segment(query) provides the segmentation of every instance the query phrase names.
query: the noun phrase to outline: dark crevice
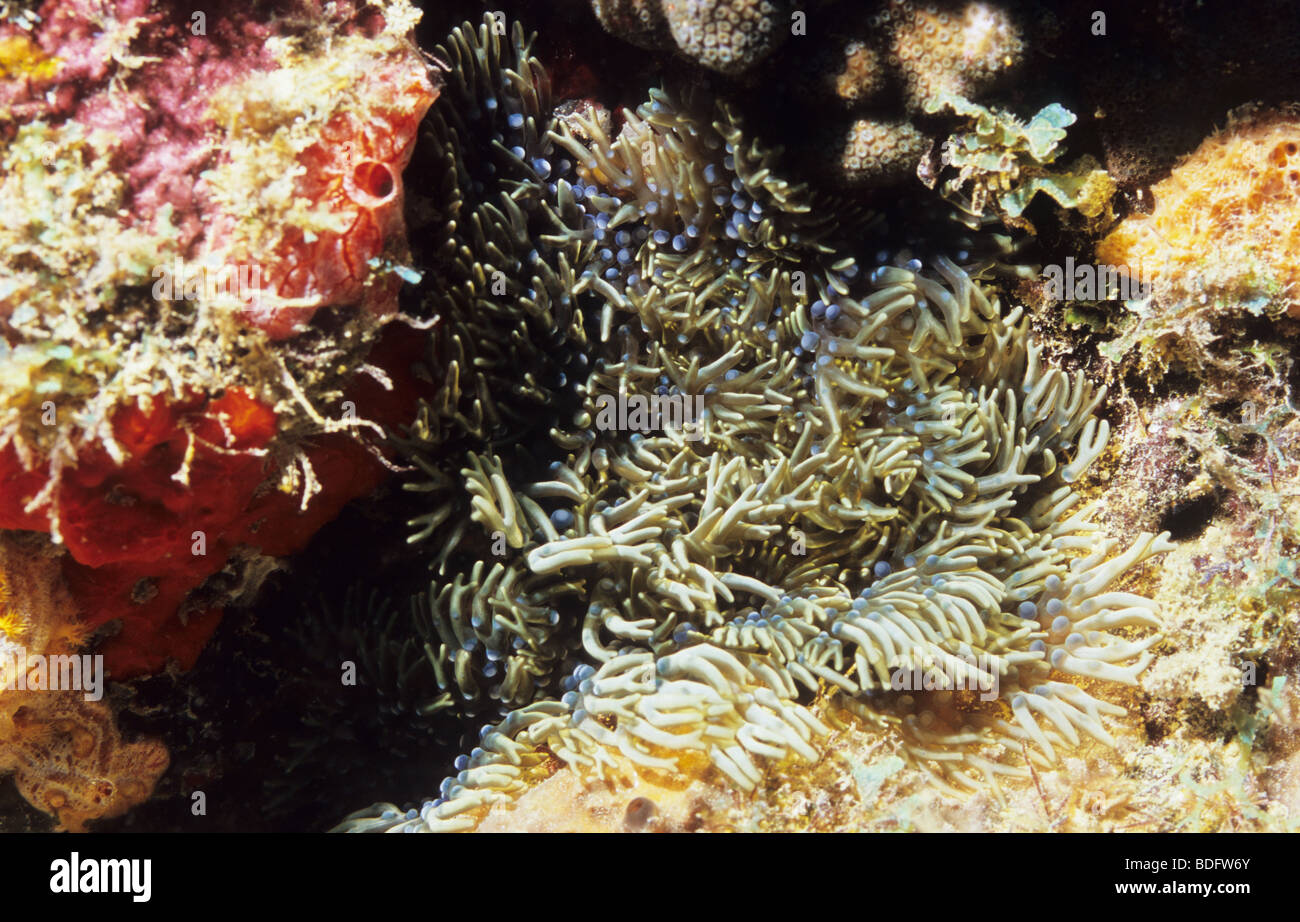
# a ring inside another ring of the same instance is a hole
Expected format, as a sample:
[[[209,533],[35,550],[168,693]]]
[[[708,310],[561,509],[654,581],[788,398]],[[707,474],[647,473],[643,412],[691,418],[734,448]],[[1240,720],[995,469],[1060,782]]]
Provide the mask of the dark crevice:
[[[1220,496],[1213,491],[1200,496],[1175,502],[1161,514],[1159,528],[1169,531],[1173,540],[1180,541],[1196,538],[1204,532],[1212,520],[1220,505]]]

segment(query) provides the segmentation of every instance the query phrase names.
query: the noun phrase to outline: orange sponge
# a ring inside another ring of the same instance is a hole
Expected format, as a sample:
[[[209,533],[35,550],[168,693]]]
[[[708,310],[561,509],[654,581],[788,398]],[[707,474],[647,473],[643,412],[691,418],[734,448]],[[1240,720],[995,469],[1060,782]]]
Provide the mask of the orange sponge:
[[[1169,178],[1151,188],[1156,202],[1150,215],[1132,215],[1099,244],[1097,254],[1101,263],[1125,266],[1151,279],[1157,301],[1171,302],[1215,298],[1267,301],[1286,308],[1290,316],[1300,316],[1300,201],[1300,104],[1271,110],[1249,107],[1232,112],[1227,127],[1211,136],[1176,166]]]

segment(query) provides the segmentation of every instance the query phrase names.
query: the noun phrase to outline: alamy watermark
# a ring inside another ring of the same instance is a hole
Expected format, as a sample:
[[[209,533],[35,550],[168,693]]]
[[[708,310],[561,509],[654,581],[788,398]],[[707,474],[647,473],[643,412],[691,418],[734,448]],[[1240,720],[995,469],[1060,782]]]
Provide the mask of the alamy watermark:
[[[617,395],[603,394],[596,398],[597,413],[594,426],[603,432],[628,431],[647,433],[662,431],[678,431],[686,441],[699,441],[704,435],[702,420],[705,409],[703,396],[692,396],[677,394],[647,396],[620,391]]]
[[[0,649],[0,691],[82,691],[86,701],[98,701],[103,697],[104,687],[103,655],[55,655],[29,654],[23,646]]]
[[[1076,264],[1073,257],[1067,257],[1064,265],[1052,264],[1044,266],[1043,273],[1047,296],[1054,301],[1077,301],[1144,300],[1151,295],[1151,277],[1140,265],[1136,271],[1124,266],[1096,265],[1085,263]]]
[[[982,702],[998,699],[1000,687],[1000,675],[997,657],[982,653],[978,655],[970,654],[945,658],[941,661],[926,656],[921,662],[891,670],[890,676],[890,689],[896,691],[979,691]]]
[[[152,276],[155,280],[152,290],[153,299],[175,301],[179,300],[212,302],[220,300],[231,300],[243,303],[253,299],[261,290],[261,269],[259,265],[243,263],[215,267],[204,265],[189,265],[178,256],[171,266],[161,265],[153,267]]]

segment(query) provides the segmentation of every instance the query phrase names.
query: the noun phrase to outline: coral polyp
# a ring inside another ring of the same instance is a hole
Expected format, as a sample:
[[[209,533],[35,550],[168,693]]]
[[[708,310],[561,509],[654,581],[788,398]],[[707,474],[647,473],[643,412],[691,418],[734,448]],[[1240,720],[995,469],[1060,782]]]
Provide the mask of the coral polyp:
[[[456,269],[429,361],[450,382],[441,406],[427,406],[405,443],[425,477],[410,484],[429,509],[413,523],[437,570],[430,590],[416,601],[449,703],[470,713],[501,709],[434,800],[411,812],[382,804],[349,817],[342,829],[419,831],[467,829],[562,765],[584,777],[616,780],[631,771],[676,772],[707,765],[744,791],[786,759],[816,760],[835,711],[891,731],[905,756],[950,791],[993,789],[1087,738],[1112,743],[1106,720],[1124,712],[1098,695],[1107,683],[1136,684],[1161,625],[1154,603],[1112,587],[1128,570],[1171,547],[1165,535],[1144,534],[1124,551],[1098,531],[1074,486],[1105,447],[1109,426],[1094,415],[1105,390],[1050,365],[1019,307],[1005,307],[991,281],[1003,251],[993,237],[959,240],[956,224],[936,225],[925,248],[893,244],[911,231],[867,211],[830,207],[784,175],[779,151],[764,149],[731,106],[697,91],[654,90],[613,136],[595,119],[549,112],[545,77],[518,27],[505,42],[488,25],[460,27],[439,54],[456,64],[430,118],[443,168],[435,193],[449,211],[447,253]],[[698,419],[612,429],[598,423],[602,396],[703,400]],[[487,165],[460,144],[478,131],[493,140]],[[522,385],[492,373],[508,354],[527,370]]]
[[[711,70],[733,75],[745,72],[763,60],[790,32],[790,13],[786,0],[591,0],[592,10],[603,26],[619,37],[644,47],[675,48],[684,56]]]

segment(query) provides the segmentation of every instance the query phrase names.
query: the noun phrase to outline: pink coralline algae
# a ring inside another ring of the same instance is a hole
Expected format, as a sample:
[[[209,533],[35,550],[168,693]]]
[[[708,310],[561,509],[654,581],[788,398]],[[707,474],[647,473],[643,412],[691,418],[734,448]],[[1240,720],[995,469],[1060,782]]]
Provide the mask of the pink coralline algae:
[[[419,54],[403,40],[375,47],[386,26],[380,14],[357,9],[365,4],[288,0],[263,8],[206,14],[169,0],[47,0],[32,22],[0,22],[0,41],[24,50],[33,63],[0,85],[0,115],[9,127],[38,119],[54,125],[69,122],[111,138],[112,164],[127,186],[126,212],[142,227],[165,215],[172,225],[178,253],[201,264],[257,263],[262,268],[261,285],[238,293],[243,319],[277,339],[299,332],[319,307],[354,304],[379,314],[394,311],[399,279],[387,270],[406,254],[401,173],[409,159],[418,123],[436,95]],[[277,168],[290,181],[282,196],[292,209],[255,201],[250,188],[236,189],[252,160]],[[322,38],[321,22],[330,23],[329,38]]]
[[[115,166],[126,180],[134,213],[144,216],[169,206],[182,250],[189,250],[203,234],[207,204],[197,179],[218,153],[208,112],[211,93],[251,72],[275,66],[266,45],[274,27],[244,14],[207,20],[203,35],[196,35],[180,8],[143,0],[123,0],[112,4],[91,0],[43,3],[39,23],[29,37],[57,66],[47,79],[10,80],[0,85],[0,112],[19,123],[38,118],[47,122],[70,121],[109,133],[116,140]],[[18,25],[2,23],[0,36],[16,39],[26,37]],[[121,77],[122,66],[133,67],[124,82]]]

